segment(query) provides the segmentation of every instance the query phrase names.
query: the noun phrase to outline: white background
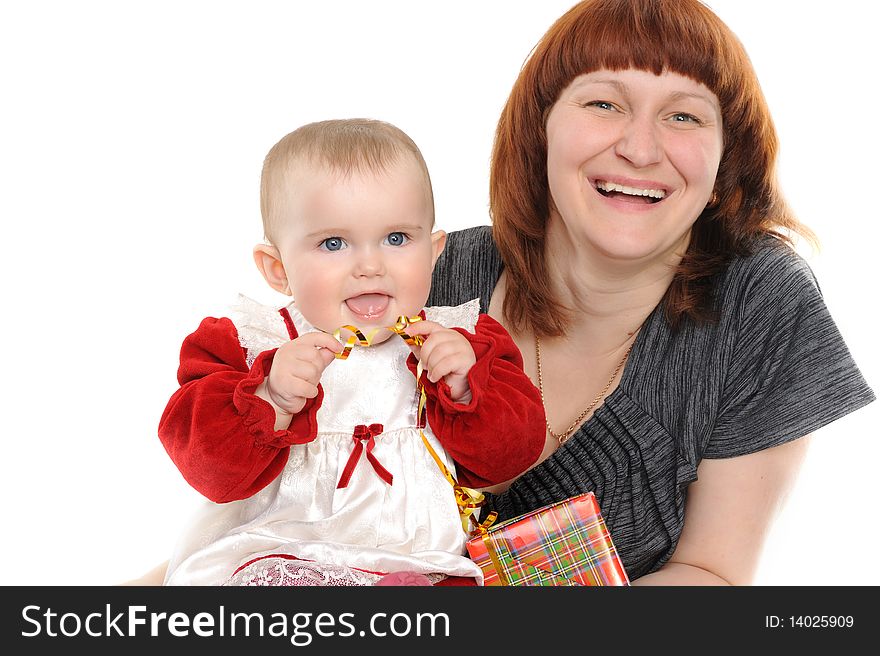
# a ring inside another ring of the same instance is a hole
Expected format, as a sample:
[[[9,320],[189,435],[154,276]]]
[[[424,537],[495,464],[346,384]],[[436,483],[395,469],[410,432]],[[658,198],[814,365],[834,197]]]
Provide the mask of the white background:
[[[5,2],[0,9],[0,188],[3,374],[2,401],[0,585],[112,584],[136,577],[165,559],[199,497],[181,478],[155,435],[160,414],[174,389],[179,344],[203,316],[221,314],[239,291],[270,304],[280,299],[264,285],[251,260],[251,247],[262,239],[257,192],[262,156],[277,139],[302,123],[331,117],[370,116],[397,123],[421,146],[433,176],[439,228],[449,230],[487,223],[487,172],[491,141],[499,111],[527,53],[572,0],[449,2],[80,2]],[[785,191],[801,219],[818,232],[824,249],[809,256],[833,315],[869,383],[880,391],[880,352],[875,322],[878,231],[877,108],[874,93],[878,57],[876,4],[860,1],[715,0],[710,3],[744,41],[756,67],[782,138],[780,173]],[[880,403],[876,403],[818,431],[798,485],[771,536],[757,582],[761,584],[880,584],[876,563]]]

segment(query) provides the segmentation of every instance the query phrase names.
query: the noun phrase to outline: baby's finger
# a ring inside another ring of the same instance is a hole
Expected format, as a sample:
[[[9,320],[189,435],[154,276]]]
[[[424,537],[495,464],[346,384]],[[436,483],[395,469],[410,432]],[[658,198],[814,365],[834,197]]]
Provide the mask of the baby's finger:
[[[423,352],[423,365],[429,372],[429,380],[434,382],[449,374],[455,374],[466,375],[475,362],[475,356],[471,347],[459,334],[453,331],[447,331],[432,338],[425,346]]]
[[[306,399],[317,397],[318,388],[307,381],[300,379],[291,378],[287,380],[283,381],[282,389],[273,389],[272,385],[268,386],[269,395],[276,406],[291,414],[297,414],[302,408]]]
[[[319,351],[328,352],[324,349],[314,349],[304,354],[292,362],[286,373],[289,378],[299,378],[315,384],[319,381],[323,372],[326,367]]]
[[[423,320],[412,323],[403,331],[412,337],[419,338],[415,340],[424,343],[428,336],[438,330],[444,328],[439,324],[432,321]],[[407,342],[411,350],[420,362],[423,356],[422,346]]]
[[[317,348],[325,349],[334,354],[342,352],[343,345],[334,337],[330,334],[317,331],[316,332],[308,333],[298,338],[296,338],[304,343],[313,345]]]
[[[464,364],[458,353],[440,353],[434,352],[430,359],[430,363],[425,364],[428,377],[431,382],[436,382],[451,373],[459,373]]]
[[[432,366],[436,366],[436,364],[442,356],[454,350],[454,346],[446,337],[445,333],[436,333],[430,339],[426,341],[422,347],[422,362],[424,367],[428,368]]]
[[[442,325],[436,322],[428,320],[421,320],[409,324],[404,330],[407,334],[414,335],[421,335],[426,336],[439,329],[443,329]]]
[[[295,378],[290,380],[287,393],[296,397],[307,398],[313,398],[317,396],[318,392],[318,387],[307,380]]]
[[[319,368],[321,373],[335,359],[336,355],[342,351],[342,344],[332,336],[325,333],[309,333],[301,337],[296,340],[303,349],[298,352],[299,359],[314,362]]]

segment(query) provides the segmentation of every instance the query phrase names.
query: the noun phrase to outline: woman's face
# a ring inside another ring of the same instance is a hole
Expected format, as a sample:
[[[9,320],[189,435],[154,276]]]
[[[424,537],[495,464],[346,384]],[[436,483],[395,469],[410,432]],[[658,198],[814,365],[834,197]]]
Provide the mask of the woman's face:
[[[620,71],[601,70],[577,77],[562,93],[548,115],[546,128],[548,148],[547,165],[551,203],[551,229],[563,229],[576,247],[613,260],[640,261],[664,260],[684,253],[692,225],[711,198],[723,147],[721,112],[718,98],[704,85],[676,73],[657,74],[628,68]]]

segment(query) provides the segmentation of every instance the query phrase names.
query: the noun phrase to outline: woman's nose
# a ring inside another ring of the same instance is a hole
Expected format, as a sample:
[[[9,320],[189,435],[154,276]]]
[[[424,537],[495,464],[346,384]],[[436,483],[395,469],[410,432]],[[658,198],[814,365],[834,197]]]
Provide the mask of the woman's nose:
[[[647,117],[632,117],[624,126],[615,147],[615,151],[617,155],[626,159],[635,167],[642,168],[659,162],[662,157],[662,150],[657,131],[658,127],[654,121]]]

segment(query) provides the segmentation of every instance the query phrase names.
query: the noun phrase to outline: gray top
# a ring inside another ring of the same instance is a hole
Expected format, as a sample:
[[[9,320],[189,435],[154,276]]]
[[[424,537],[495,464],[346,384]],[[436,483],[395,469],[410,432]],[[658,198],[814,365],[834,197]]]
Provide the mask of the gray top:
[[[657,569],[672,555],[683,528],[686,486],[696,479],[696,468],[702,458],[723,458],[748,454],[804,436],[874,400],[874,394],[861,375],[827,309],[809,266],[792,248],[768,236],[757,242],[751,255],[734,259],[720,280],[717,292],[721,318],[713,325],[697,325],[687,320],[672,332],[660,306],[650,314],[637,337],[618,387],[562,447],[519,479],[502,495],[489,495],[489,505],[499,512],[499,521],[590,490],[594,491],[615,545],[631,580]],[[435,269],[429,305],[456,305],[478,296],[484,313],[503,266],[487,225],[451,233]]]

